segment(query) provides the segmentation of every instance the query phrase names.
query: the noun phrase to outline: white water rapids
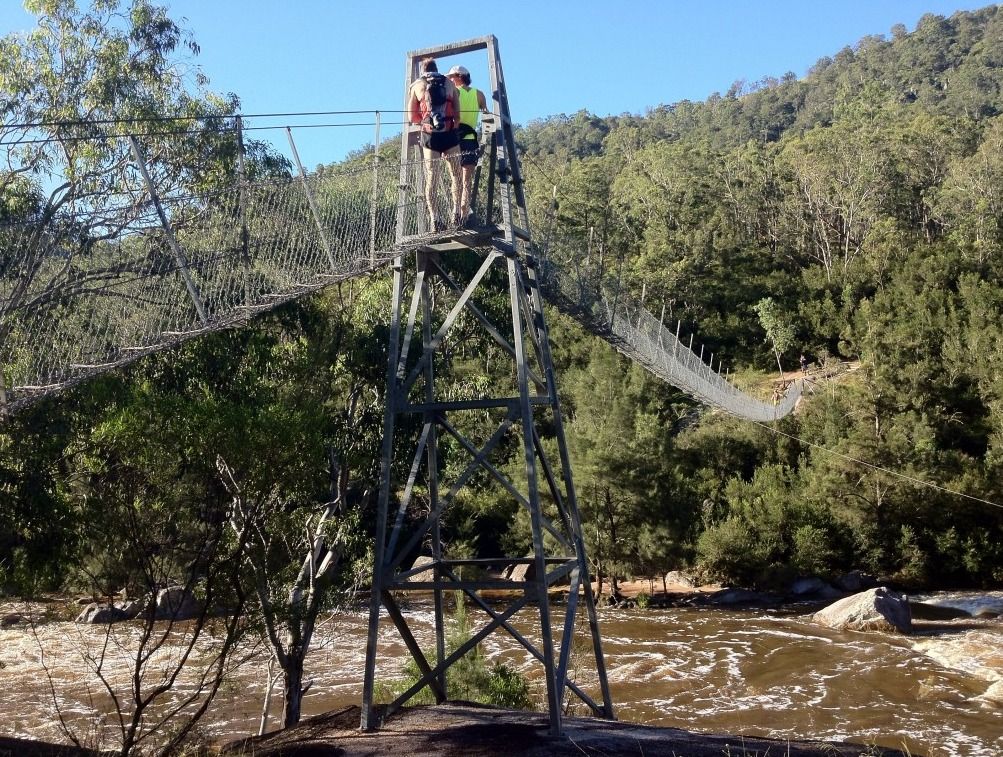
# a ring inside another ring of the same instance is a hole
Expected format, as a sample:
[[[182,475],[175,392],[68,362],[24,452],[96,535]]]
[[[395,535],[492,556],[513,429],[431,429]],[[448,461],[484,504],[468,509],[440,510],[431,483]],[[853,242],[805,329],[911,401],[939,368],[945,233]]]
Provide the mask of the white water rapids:
[[[857,742],[904,749],[933,757],[995,757],[1003,752],[1003,623],[1000,619],[953,622],[913,636],[832,631],[812,625],[804,615],[713,609],[601,610],[599,611],[613,700],[619,719],[704,732]],[[132,653],[140,627],[131,623],[115,625],[106,639],[106,627],[49,622],[34,629],[0,629],[0,734],[63,741],[56,713],[57,707],[88,744],[113,745],[115,724],[110,701],[94,674],[95,660],[104,652],[103,669],[119,692],[129,690]],[[314,683],[304,701],[304,716],[360,702],[365,650],[366,613],[342,612],[328,618],[316,635],[317,644],[307,661],[307,675]],[[202,730],[215,737],[235,737],[256,732],[265,688],[267,654],[245,649],[249,657],[232,674],[206,717]],[[496,632],[482,644],[485,653],[523,671],[541,691],[538,666],[509,636]],[[388,621],[381,628],[381,674],[394,675],[407,653]],[[952,606],[1003,608],[1003,593],[977,595],[939,595],[930,601]],[[426,605],[416,604],[406,613],[423,647],[432,646],[432,616]],[[535,611],[528,607],[517,616],[516,626],[532,639]],[[177,697],[194,684],[190,676],[178,682]],[[168,649],[159,663],[166,668],[174,651]],[[582,656],[581,669],[590,669],[589,658]],[[479,621],[475,610],[469,609],[470,621]]]

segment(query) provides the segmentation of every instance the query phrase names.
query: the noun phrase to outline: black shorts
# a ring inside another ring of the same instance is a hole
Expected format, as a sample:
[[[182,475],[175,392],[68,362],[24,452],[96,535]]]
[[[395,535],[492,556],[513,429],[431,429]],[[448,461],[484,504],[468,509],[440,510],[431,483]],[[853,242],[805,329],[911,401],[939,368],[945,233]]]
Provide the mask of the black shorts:
[[[461,158],[461,166],[467,166],[476,165],[478,160],[479,144],[476,138],[462,139],[459,142]]]
[[[457,146],[459,140],[457,130],[453,130],[440,132],[421,132],[421,142],[422,146],[433,151],[441,153],[445,152]]]

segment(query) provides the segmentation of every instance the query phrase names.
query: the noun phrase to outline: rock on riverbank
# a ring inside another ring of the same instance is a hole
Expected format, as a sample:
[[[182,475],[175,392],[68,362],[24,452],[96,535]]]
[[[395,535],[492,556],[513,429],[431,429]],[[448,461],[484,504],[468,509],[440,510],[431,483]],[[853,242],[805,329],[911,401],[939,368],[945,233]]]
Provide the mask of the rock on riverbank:
[[[586,718],[565,718],[565,738],[549,737],[546,714],[497,709],[464,703],[451,703],[434,706],[407,708],[389,719],[379,731],[369,733],[359,732],[360,710],[355,706],[303,720],[298,726],[262,737],[235,742],[224,747],[221,753],[233,757],[291,757],[295,755],[357,757],[388,753],[401,757],[443,757],[462,754],[466,757],[497,757],[519,755],[526,757],[580,757],[584,755],[610,757],[718,757],[729,754],[757,757],[780,755],[787,757],[897,757],[906,753],[858,744],[792,741],[693,733],[677,729],[648,726]]]

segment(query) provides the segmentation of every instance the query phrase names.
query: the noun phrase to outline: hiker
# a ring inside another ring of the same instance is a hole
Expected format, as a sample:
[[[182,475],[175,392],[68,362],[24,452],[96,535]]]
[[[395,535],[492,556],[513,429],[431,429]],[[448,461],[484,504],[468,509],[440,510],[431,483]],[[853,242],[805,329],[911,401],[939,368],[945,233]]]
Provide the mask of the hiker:
[[[801,354],[799,359],[801,371],[803,376],[807,374],[807,370],[808,362],[804,354]]]
[[[462,225],[468,225],[471,219],[471,198],[475,168],[478,160],[479,144],[477,129],[480,113],[488,113],[485,97],[483,92],[471,86],[471,75],[464,66],[455,65],[448,71],[447,76],[457,89],[459,108],[459,121],[458,130],[462,184],[460,212],[460,221]]]
[[[450,80],[439,73],[434,59],[430,57],[423,60],[421,64],[422,75],[412,83],[409,89],[408,109],[411,123],[421,125],[421,142],[425,173],[425,199],[433,231],[442,231],[446,227],[436,212],[435,198],[438,182],[437,162],[444,161],[450,173],[452,202],[452,222],[454,226],[459,226],[460,194],[460,173],[457,125],[458,95],[456,87]]]

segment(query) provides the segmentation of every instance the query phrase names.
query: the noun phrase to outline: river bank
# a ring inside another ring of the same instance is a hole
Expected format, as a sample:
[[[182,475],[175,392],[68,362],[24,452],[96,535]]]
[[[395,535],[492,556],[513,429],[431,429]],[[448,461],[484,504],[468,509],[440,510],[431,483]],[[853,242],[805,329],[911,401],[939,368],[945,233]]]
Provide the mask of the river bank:
[[[290,757],[297,755],[352,757],[391,754],[401,757],[499,757],[582,757],[724,757],[731,754],[746,757],[766,757],[773,754],[788,757],[902,757],[907,753],[864,745],[769,739],[688,732],[683,730],[582,718],[565,718],[563,737],[550,737],[546,715],[490,708],[462,703],[452,703],[435,706],[408,708],[386,722],[380,730],[370,733],[359,732],[359,707],[352,707],[308,719],[295,727],[279,733],[233,743],[220,750],[227,757]]]
[[[263,736],[235,741],[217,748],[206,748],[195,753],[199,757],[368,757],[387,754],[403,757],[528,757],[714,757],[768,757],[772,754],[788,757],[905,757],[907,753],[861,744],[783,740],[698,733],[589,718],[565,718],[563,737],[550,737],[546,715],[483,707],[462,702],[404,709],[372,733],[359,731],[360,707],[354,706],[308,718],[295,727]],[[113,753],[63,745],[0,737],[0,754],[4,757],[110,757]]]

